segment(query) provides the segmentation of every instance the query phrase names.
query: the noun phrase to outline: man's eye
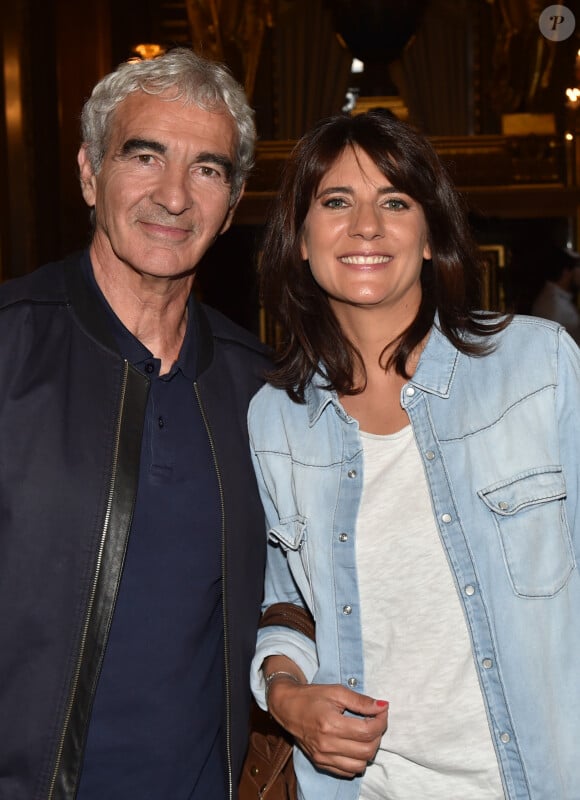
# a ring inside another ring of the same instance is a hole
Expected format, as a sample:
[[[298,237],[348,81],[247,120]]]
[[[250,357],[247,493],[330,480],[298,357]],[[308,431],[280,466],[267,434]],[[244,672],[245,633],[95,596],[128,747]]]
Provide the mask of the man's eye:
[[[215,168],[210,166],[202,165],[199,169],[200,173],[205,177],[220,177],[220,172]]]
[[[139,154],[134,158],[140,163],[146,165],[151,164],[154,160],[154,156],[151,154]]]

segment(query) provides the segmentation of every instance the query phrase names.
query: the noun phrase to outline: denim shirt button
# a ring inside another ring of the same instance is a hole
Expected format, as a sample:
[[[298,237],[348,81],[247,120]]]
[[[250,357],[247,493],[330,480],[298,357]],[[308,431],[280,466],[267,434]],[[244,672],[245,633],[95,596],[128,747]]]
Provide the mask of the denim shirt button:
[[[357,473],[358,472],[354,469],[350,469],[347,474],[349,478],[353,478],[356,477]]]
[[[348,534],[343,532],[344,533],[340,533],[338,538],[341,543],[347,542],[349,537],[348,538]]]
[[[354,677],[350,677],[347,681],[348,686],[352,688],[352,687],[356,687],[358,684],[358,680]]]
[[[500,739],[502,743],[506,744],[510,742],[511,740],[510,734],[506,732],[504,732],[500,735]]]
[[[342,610],[344,615],[350,615],[352,612],[352,606],[348,605],[344,605]]]
[[[445,523],[450,523],[452,519],[451,515],[447,513],[445,513],[441,516],[441,520]]]
[[[493,661],[489,658],[485,658],[484,660],[483,658],[482,664],[485,669],[491,669],[493,665]]]
[[[435,453],[431,450],[427,450],[425,454],[426,458],[430,461],[435,459]]]
[[[469,596],[473,596],[475,593],[475,588],[473,585],[469,584],[467,585],[466,585],[464,590],[466,595]]]
[[[406,396],[411,397],[415,394],[415,390],[414,387],[410,386],[408,386],[405,390],[405,392]]]
[[[500,509],[504,511],[509,509],[509,505],[506,501],[502,501],[498,503]]]

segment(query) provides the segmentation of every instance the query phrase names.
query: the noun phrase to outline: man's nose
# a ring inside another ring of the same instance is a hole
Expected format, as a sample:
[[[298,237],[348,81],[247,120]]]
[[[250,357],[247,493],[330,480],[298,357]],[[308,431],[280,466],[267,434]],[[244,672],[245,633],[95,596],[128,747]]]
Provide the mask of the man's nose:
[[[191,190],[191,177],[188,171],[177,165],[166,164],[150,194],[151,200],[155,203],[163,207],[171,214],[178,215],[189,209],[193,203],[193,198]]]

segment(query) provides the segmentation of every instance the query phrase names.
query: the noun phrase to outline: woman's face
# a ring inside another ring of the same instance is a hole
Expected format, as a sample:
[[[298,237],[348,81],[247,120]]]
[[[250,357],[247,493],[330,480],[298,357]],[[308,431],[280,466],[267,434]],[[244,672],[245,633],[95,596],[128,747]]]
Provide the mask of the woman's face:
[[[406,194],[395,189],[366,153],[357,147],[347,147],[323,178],[313,198],[303,226],[301,241],[301,255],[309,262],[314,279],[327,294],[332,307],[339,320],[342,314],[355,308],[378,308],[394,311],[410,322],[415,316],[421,300],[420,276],[423,260],[431,257],[426,220],[421,205]]]

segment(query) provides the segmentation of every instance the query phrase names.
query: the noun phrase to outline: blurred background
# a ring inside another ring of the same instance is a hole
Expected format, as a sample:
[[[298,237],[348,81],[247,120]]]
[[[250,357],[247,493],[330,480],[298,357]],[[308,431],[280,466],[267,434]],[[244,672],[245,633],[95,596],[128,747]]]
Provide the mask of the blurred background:
[[[80,194],[76,166],[81,108],[96,81],[123,60],[151,57],[178,44],[225,62],[246,90],[255,109],[259,140],[256,166],[232,229],[216,243],[199,270],[199,290],[204,299],[247,327],[260,333],[260,315],[254,275],[261,230],[284,162],[296,138],[321,117],[342,111],[355,114],[370,108],[386,108],[422,129],[432,140],[469,205],[472,227],[487,260],[481,305],[527,312],[542,283],[545,261],[553,245],[578,249],[580,218],[580,8],[570,0],[564,8],[578,20],[565,39],[543,36],[538,19],[549,3],[520,0],[198,0],[5,0],[0,9],[0,56],[3,70],[0,85],[0,177],[2,188],[0,223],[0,281],[14,277],[87,244],[90,234],[88,213]]]

